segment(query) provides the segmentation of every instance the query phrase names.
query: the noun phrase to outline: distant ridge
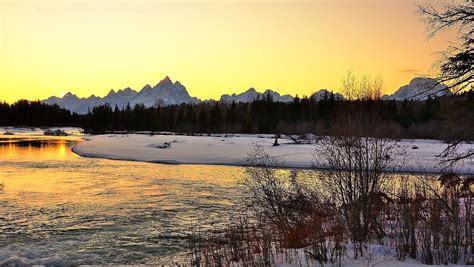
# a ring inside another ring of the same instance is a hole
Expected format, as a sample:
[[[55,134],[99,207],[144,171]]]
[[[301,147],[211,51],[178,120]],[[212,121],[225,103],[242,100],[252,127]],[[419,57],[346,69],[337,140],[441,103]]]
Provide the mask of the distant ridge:
[[[312,98],[316,101],[318,101],[331,98],[331,96],[334,97],[335,100],[342,100],[346,99],[341,94],[332,92],[333,91],[329,91],[326,89],[322,89],[318,91],[311,95],[311,99]]]
[[[273,101],[278,102],[288,102],[293,101],[294,97],[290,95],[281,95],[277,92],[271,91],[273,90],[268,89],[262,93],[257,92],[253,87],[242,93],[238,94],[231,94],[233,95],[226,94],[222,95],[219,101],[220,102],[228,103],[233,102],[239,103],[237,102],[245,103],[252,102],[258,98],[261,99],[269,96]]]

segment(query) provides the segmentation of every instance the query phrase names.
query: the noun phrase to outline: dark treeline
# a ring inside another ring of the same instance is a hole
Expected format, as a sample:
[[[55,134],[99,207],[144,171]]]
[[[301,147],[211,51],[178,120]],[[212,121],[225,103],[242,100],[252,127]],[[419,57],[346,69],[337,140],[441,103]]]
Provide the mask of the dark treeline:
[[[70,111],[63,109],[56,105],[53,106],[41,103],[40,101],[33,101],[21,100],[13,104],[0,103],[0,125],[5,126],[30,126],[34,127],[63,126],[80,126],[79,122],[80,116],[76,114],[72,114]]]
[[[296,98],[290,103],[274,102],[269,96],[250,103],[230,103],[204,102],[196,105],[184,104],[171,106],[147,107],[138,105],[121,109],[107,105],[95,107],[88,114],[78,115],[55,105],[51,106],[37,101],[32,102],[21,100],[13,104],[0,103],[0,126],[33,126],[37,127],[68,126],[82,127],[86,132],[97,134],[118,131],[168,131],[188,134],[231,133],[261,133],[294,134],[314,133],[318,135],[337,135],[339,126],[344,123],[343,114],[358,113],[371,114],[370,118],[378,121],[381,127],[389,126],[394,136],[405,138],[420,138],[474,140],[474,133],[462,131],[461,127],[472,125],[473,121],[466,121],[461,125],[458,120],[465,114],[474,113],[474,90],[462,94],[420,101],[390,101],[366,99],[347,101],[336,100],[332,94],[319,101],[307,97]],[[459,132],[463,132],[463,136],[459,136]]]
[[[393,134],[397,137],[447,139],[451,138],[451,133],[459,132],[458,125],[449,122],[456,121],[455,116],[465,113],[474,112],[474,93],[472,90],[461,95],[431,99],[424,101],[390,101],[366,99],[349,101],[336,100],[332,94],[319,101],[309,98],[296,98],[290,103],[274,102],[269,96],[250,103],[231,103],[227,104],[215,102],[202,103],[195,105],[187,104],[146,108],[142,105],[130,106],[121,109],[107,105],[96,107],[88,114],[83,117],[82,125],[87,133],[100,133],[118,131],[167,131],[191,134],[200,133],[264,133],[295,134],[314,133],[320,135],[331,135],[337,133],[340,114],[359,112],[369,113],[382,124],[390,125]],[[467,133],[461,139],[474,139],[473,133]]]

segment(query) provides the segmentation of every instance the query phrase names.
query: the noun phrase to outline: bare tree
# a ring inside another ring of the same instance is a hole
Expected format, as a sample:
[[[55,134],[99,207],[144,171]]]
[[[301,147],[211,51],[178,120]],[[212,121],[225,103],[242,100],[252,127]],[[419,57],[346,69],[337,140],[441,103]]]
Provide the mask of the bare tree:
[[[458,30],[457,39],[457,43],[452,43],[448,49],[442,53],[438,65],[440,74],[437,80],[441,83],[448,83],[449,87],[457,92],[468,88],[472,88],[474,76],[474,40],[473,36],[474,32],[474,1],[465,1],[465,3],[443,5],[445,6],[441,9],[437,9],[431,5],[418,7],[418,11],[428,28],[428,37],[432,38],[442,31],[453,28]]]
[[[467,0],[463,3],[444,5],[443,9],[437,9],[430,5],[418,7],[418,11],[428,28],[428,37],[432,38],[442,31],[449,29],[457,29],[457,40],[450,45],[446,51],[442,52],[439,60],[436,64],[440,72],[437,81],[441,83],[446,83],[451,90],[455,92],[472,89],[474,80],[474,1]],[[458,119],[455,123],[460,129],[456,135],[451,137],[453,141],[441,155],[446,159],[447,167],[450,167],[459,161],[474,156],[474,150],[472,149],[458,153],[458,148],[463,136],[468,136],[472,138],[474,134],[474,126],[471,121],[474,121],[474,113],[472,109],[458,115]],[[438,93],[433,88],[429,88],[431,94]],[[427,92],[421,92],[422,94]]]
[[[364,75],[359,78],[352,72],[349,70],[342,80],[341,90],[343,94],[347,100],[375,100],[379,99],[382,95],[383,84],[383,80],[380,76],[372,77],[368,75]]]

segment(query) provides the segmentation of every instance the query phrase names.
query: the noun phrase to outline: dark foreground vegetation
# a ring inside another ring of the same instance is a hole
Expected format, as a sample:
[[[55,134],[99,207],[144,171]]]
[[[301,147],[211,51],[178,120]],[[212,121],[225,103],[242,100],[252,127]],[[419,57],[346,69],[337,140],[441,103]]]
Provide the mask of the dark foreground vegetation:
[[[332,264],[339,266],[354,260],[366,266],[372,266],[387,261],[415,260],[427,264],[474,264],[474,214],[472,209],[474,200],[474,177],[461,177],[453,173],[440,175],[436,178],[422,175],[401,175],[395,178],[385,172],[393,158],[387,155],[403,154],[402,148],[391,138],[367,137],[368,130],[355,136],[344,135],[322,138],[315,154],[315,166],[324,168],[316,172],[303,172],[296,170],[281,170],[277,159],[268,155],[260,146],[247,158],[246,176],[242,182],[242,188],[247,194],[243,215],[230,215],[227,227],[212,232],[196,233],[191,240],[190,263],[194,266],[270,266],[283,262],[300,266]],[[352,125],[341,130],[352,131]]]
[[[432,180],[422,176],[407,176],[392,180],[384,179],[382,175],[376,175],[371,178],[364,174],[355,174],[356,170],[325,176],[328,174],[301,175],[296,171],[278,171],[273,169],[273,164],[249,168],[244,187],[249,190],[248,209],[244,216],[230,218],[227,227],[218,231],[197,234],[191,241],[191,263],[195,266],[228,266],[236,262],[241,266],[270,266],[280,262],[289,262],[299,266],[335,263],[336,267],[349,260],[357,260],[369,266],[373,266],[377,263],[393,260],[405,261],[411,259],[427,264],[474,264],[473,257],[473,178],[459,177],[453,174],[439,176],[439,180]],[[372,181],[377,188],[372,188]]]

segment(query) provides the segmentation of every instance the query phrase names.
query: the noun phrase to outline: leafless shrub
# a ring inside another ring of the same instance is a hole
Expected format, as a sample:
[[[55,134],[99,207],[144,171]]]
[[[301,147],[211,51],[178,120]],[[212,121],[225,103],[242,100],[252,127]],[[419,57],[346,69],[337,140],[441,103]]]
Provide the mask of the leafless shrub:
[[[238,263],[239,266],[268,266],[275,262],[274,239],[275,234],[267,231],[271,230],[266,225],[244,215],[244,217],[236,218],[228,223],[228,225],[222,231],[201,233],[197,232],[191,239],[191,266],[227,266]]]
[[[434,187],[423,180],[423,184],[429,193],[429,204],[431,208],[428,213],[430,217],[430,224],[428,225],[432,234],[438,242],[433,242],[433,262],[440,264],[472,262],[472,231],[473,227],[472,214],[472,201],[474,194],[471,183],[471,179],[467,178],[462,178],[454,174],[444,174],[438,178],[439,188]]]
[[[262,147],[256,146],[254,150],[245,160],[247,174],[242,182],[242,188],[248,192],[247,209],[245,216],[238,220],[232,219],[222,233],[207,234],[206,238],[199,238],[197,242],[193,241],[192,264],[197,265],[229,265],[233,262],[245,266],[252,266],[256,265],[269,266],[280,260],[287,262],[296,262],[301,260],[298,254],[298,249],[303,249],[306,257],[306,262],[318,262],[322,264],[326,262],[339,260],[342,256],[342,247],[339,242],[337,247],[333,248],[327,239],[328,231],[332,235],[338,234],[337,226],[328,218],[331,211],[329,204],[320,202],[317,190],[301,179],[296,171],[283,170],[275,168],[280,166],[280,161],[276,158],[269,156]]]
[[[327,209],[323,210],[318,192],[306,184],[298,178],[298,172],[294,170],[290,171],[284,171],[275,169],[279,164],[278,160],[271,157],[264,151],[262,147],[257,146],[254,151],[250,154],[246,161],[247,167],[246,169],[247,175],[242,184],[249,192],[251,206],[256,214],[260,214],[268,218],[269,222],[279,231],[286,243],[284,247],[299,248],[309,246],[309,240],[322,232],[321,223],[321,218],[327,217],[328,213]]]
[[[342,218],[347,232],[354,245],[355,258],[366,255],[367,244],[373,240],[381,240],[385,235],[385,231],[382,226],[382,218],[385,207],[391,200],[387,194],[388,171],[394,168],[394,158],[401,156],[403,151],[397,140],[385,137],[389,129],[375,116],[369,116],[360,112],[349,113],[345,112],[338,115],[335,119],[338,128],[334,130],[335,135],[322,138],[318,143],[314,157],[315,166],[323,170],[320,180],[326,194],[326,198],[331,200]]]
[[[420,215],[419,205],[417,205],[420,201],[424,201],[424,198],[420,198],[416,187],[408,177],[402,177],[391,195],[394,200],[388,211],[389,216],[388,219],[391,223],[387,233],[390,239],[394,240],[397,259],[402,261],[409,257],[416,259],[417,255],[416,232],[416,228]]]
[[[389,234],[391,239],[395,241],[397,256],[401,261],[408,257],[418,259],[427,264],[472,264],[473,249],[472,228],[473,230],[472,199],[473,195],[472,186],[469,178],[462,178],[452,174],[440,176],[437,181],[429,178],[424,175],[420,175],[415,179],[403,179],[394,193],[393,201],[390,206],[392,226]]]

